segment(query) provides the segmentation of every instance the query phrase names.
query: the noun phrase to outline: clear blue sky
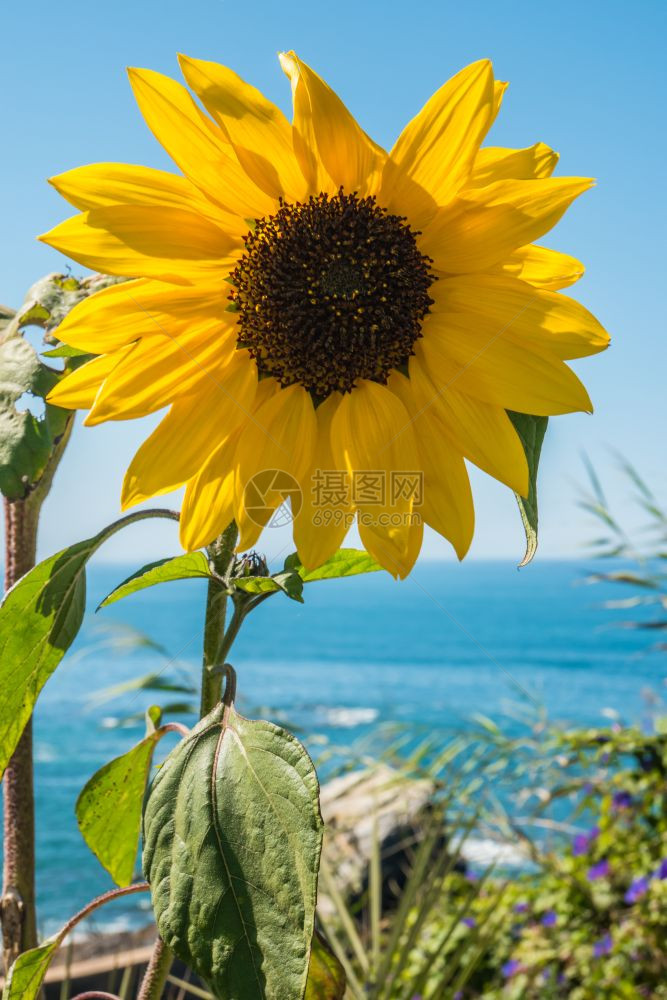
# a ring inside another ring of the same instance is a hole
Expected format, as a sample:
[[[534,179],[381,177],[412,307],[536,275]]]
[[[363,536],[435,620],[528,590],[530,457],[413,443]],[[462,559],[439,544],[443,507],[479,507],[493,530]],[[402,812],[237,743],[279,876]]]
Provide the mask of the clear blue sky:
[[[576,484],[584,479],[579,455],[584,449],[596,462],[614,498],[625,497],[609,450],[615,448],[632,458],[662,495],[666,494],[665,430],[667,413],[665,327],[665,110],[667,6],[662,0],[568,4],[335,0],[335,4],[296,0],[165,0],[38,3],[12,5],[4,11],[3,51],[0,66],[3,90],[2,233],[1,301],[16,306],[35,277],[65,267],[65,260],[33,238],[69,214],[67,206],[46,184],[47,176],[83,163],[105,160],[168,166],[167,159],[141,121],[123,69],[134,64],[177,75],[176,52],[227,63],[287,110],[290,91],[277,63],[276,51],[293,47],[333,85],[369,132],[385,146],[445,79],[469,61],[490,56],[498,77],[511,83],[489,142],[519,147],[542,139],[561,153],[560,173],[597,177],[597,187],[583,197],[554,232],[549,244],[582,258],[588,271],[574,292],[609,327],[614,343],[606,355],[576,364],[596,405],[596,415],[565,417],[552,421],[541,474],[542,556],[578,555],[591,527],[576,505]],[[45,512],[40,547],[43,554],[94,531],[117,514],[121,475],[132,453],[158,418],[77,431]],[[510,495],[490,480],[474,476],[479,521],[472,557],[516,557],[521,553],[521,529]],[[177,550],[173,529],[163,526],[121,535],[105,552],[113,560],[157,557]],[[443,555],[447,548],[431,538],[426,555]]]

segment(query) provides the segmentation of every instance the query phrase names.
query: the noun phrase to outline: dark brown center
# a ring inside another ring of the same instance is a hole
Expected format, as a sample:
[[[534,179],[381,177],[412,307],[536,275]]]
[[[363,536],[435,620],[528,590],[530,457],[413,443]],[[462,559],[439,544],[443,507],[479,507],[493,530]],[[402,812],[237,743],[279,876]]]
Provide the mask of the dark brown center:
[[[322,193],[302,204],[282,204],[275,215],[258,220],[245,239],[245,253],[230,276],[233,289],[229,297],[238,313],[238,344],[249,350],[262,376],[274,376],[283,387],[299,382],[319,401],[334,391],[350,392],[361,378],[385,383],[392,369],[404,369],[421,332],[421,323],[433,301],[427,293],[435,277],[430,271],[431,259],[419,252],[415,235],[402,217],[391,215],[371,197],[361,198],[341,191],[333,197]]]

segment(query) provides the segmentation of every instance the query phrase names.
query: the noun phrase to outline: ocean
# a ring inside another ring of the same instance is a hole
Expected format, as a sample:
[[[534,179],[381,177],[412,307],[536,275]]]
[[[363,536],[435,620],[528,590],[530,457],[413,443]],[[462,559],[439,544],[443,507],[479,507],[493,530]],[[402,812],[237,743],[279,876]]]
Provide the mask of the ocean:
[[[421,563],[407,581],[396,583],[384,573],[306,585],[304,606],[276,594],[248,619],[230,657],[238,673],[238,707],[244,715],[269,718],[295,730],[315,759],[324,759],[323,776],[354,746],[381,724],[394,724],[417,736],[469,731],[478,712],[512,730],[515,704],[544,704],[551,718],[587,725],[606,725],[616,712],[623,721],[641,721],[647,712],[648,696],[663,694],[667,667],[664,655],[649,652],[651,632],[617,627],[639,610],[607,610],[602,602],[633,592],[617,585],[584,586],[587,573],[600,569],[600,563],[539,561],[520,571],[507,562]],[[77,794],[89,776],[105,762],[129,749],[144,734],[141,714],[148,705],[191,700],[187,693],[128,691],[104,702],[95,697],[101,690],[153,673],[184,686],[196,682],[202,637],[205,584],[198,581],[171,583],[137,595],[94,614],[94,608],[134,567],[94,566],[90,572],[88,610],[81,635],[40,696],[35,723],[39,908],[41,926],[48,933],[93,896],[111,886],[109,878],[85,846],[73,815]],[[100,929],[123,929],[145,922],[148,899],[136,895],[97,912],[93,926]]]

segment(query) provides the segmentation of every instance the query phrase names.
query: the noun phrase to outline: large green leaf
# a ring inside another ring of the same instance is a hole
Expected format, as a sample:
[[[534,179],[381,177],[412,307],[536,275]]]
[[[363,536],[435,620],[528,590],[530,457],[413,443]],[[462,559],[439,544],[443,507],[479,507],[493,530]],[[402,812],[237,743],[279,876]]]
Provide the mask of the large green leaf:
[[[541,450],[549,419],[543,416],[533,416],[511,411],[507,412],[522,442],[528,462],[529,470],[529,494],[526,499],[515,493],[526,537],[526,551],[519,566],[522,567],[531,562],[537,550],[538,540],[537,474]]]
[[[297,571],[305,583],[328,579],[352,576],[372,572],[380,571],[383,567],[378,563],[366,551],[347,548],[342,548],[337,551],[324,563],[315,570],[309,571],[304,568],[296,552],[286,558],[284,569]]]
[[[346,988],[346,978],[345,973],[338,959],[333,955],[320,935],[316,932],[313,938],[306,991],[304,1000],[343,1000]]]
[[[100,543],[97,536],[65,549],[36,566],[7,593],[0,609],[0,775],[4,771],[35,705],[39,693],[78,633],[85,609],[85,564]]]
[[[84,614],[86,589],[85,574],[86,563],[102,543],[127,524],[150,516],[175,517],[171,512],[150,510],[127,516],[106,527],[95,536],[67,548],[38,564],[7,592],[0,607],[0,772],[1,776],[32,713],[40,691],[58,665],[77,634]]]
[[[201,552],[197,551],[170,558],[163,559],[145,566],[132,575],[112,591],[99,605],[99,609],[146,588],[165,582],[194,578],[207,579],[212,575],[206,556]]]
[[[154,725],[160,721],[149,716],[148,732],[145,738],[128,752],[106,764],[90,778],[79,795],[76,805],[76,817],[84,840],[117,885],[126,886],[131,883],[139,844],[143,800],[150,772],[154,749],[162,734]]]
[[[35,1000],[39,995],[44,978],[53,956],[61,943],[64,935],[60,934],[45,940],[40,946],[22,953],[14,962],[5,983],[2,994],[2,1000]]]
[[[201,976],[221,1000],[301,1000],[304,996],[313,928],[322,830],[316,773],[306,751],[293,736],[269,722],[244,720],[232,707],[220,704],[175,748],[157,774],[148,795],[144,813],[144,872],[151,886],[153,907],[160,934],[172,950]]]

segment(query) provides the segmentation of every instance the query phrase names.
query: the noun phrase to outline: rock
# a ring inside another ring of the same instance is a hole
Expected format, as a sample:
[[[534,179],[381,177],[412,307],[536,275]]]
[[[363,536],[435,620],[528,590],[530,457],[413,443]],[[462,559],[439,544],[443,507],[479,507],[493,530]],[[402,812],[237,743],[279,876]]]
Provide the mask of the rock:
[[[330,882],[349,903],[361,899],[368,885],[369,869],[375,838],[379,838],[383,889],[383,908],[390,905],[405,882],[410,854],[421,837],[434,786],[429,779],[414,779],[382,762],[365,770],[353,772],[328,782],[321,788],[321,809],[325,825],[318,907],[324,916],[334,913]]]

